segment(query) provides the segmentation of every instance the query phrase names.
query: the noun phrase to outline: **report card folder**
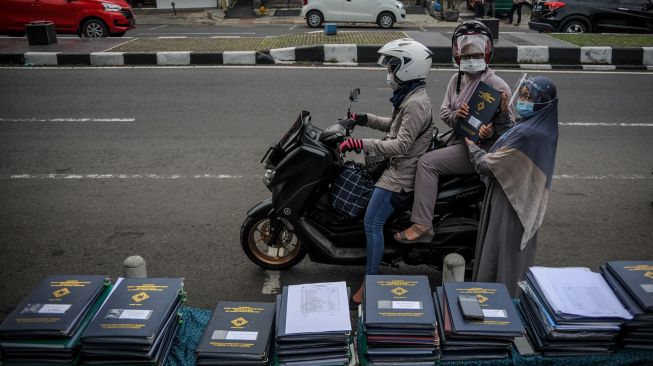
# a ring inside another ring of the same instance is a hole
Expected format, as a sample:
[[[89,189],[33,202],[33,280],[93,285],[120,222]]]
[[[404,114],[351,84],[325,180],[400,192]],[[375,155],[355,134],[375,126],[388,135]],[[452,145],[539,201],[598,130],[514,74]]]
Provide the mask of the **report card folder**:
[[[467,117],[456,125],[454,129],[460,137],[466,137],[475,142],[479,141],[478,133],[481,126],[489,124],[499,108],[501,104],[501,93],[484,82],[480,82],[467,103],[469,106],[469,112]]]

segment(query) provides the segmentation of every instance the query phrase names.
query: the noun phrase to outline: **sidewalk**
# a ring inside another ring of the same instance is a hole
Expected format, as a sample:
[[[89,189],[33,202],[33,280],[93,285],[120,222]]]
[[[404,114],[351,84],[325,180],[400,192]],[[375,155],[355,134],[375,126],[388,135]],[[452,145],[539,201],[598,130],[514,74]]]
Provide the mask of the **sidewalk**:
[[[0,38],[0,64],[33,66],[64,65],[119,66],[124,65],[216,65],[290,64],[333,65],[353,66],[374,64],[378,57],[377,51],[380,46],[391,40],[403,37],[410,37],[424,44],[434,52],[433,65],[441,67],[452,67],[450,30],[459,23],[441,21],[426,14],[407,14],[407,21],[392,31],[358,31],[348,27],[334,36],[327,36],[319,29],[275,37],[212,38],[153,38],[149,37],[88,39],[70,37],[60,38],[58,43],[46,46],[29,46],[26,38]],[[653,70],[653,48],[647,47],[631,48],[581,47],[538,33],[520,31],[518,27],[501,25],[492,64],[502,67],[538,69],[578,69],[601,70],[627,69],[632,70]],[[183,24],[187,25],[208,24],[221,25],[236,24],[245,26],[249,24],[305,24],[301,17],[274,16],[274,9],[263,17],[251,19],[225,19],[222,10],[212,9],[178,11],[176,15],[170,10],[149,10],[135,9],[137,25]],[[421,31],[403,31],[402,28],[421,28]]]

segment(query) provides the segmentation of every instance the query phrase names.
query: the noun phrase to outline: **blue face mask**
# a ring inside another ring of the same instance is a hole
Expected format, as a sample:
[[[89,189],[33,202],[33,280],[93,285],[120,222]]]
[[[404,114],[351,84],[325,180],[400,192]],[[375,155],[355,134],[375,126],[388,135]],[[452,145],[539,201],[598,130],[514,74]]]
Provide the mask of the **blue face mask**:
[[[516,109],[518,113],[521,117],[526,118],[530,117],[535,114],[535,111],[533,110],[534,104],[533,102],[527,102],[519,100],[517,102]]]

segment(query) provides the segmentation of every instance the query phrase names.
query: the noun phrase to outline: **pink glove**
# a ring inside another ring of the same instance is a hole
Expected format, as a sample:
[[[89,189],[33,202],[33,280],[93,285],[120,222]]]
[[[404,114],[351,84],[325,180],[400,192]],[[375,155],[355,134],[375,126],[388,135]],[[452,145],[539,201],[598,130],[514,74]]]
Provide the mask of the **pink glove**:
[[[357,150],[359,151],[363,149],[363,141],[360,139],[351,138],[346,140],[340,144],[339,148],[341,152],[345,152],[350,151]]]

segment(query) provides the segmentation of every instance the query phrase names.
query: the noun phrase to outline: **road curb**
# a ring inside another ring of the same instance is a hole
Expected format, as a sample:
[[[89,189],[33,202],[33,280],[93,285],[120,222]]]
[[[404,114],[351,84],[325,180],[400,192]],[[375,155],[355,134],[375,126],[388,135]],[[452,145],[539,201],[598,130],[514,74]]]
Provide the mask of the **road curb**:
[[[278,48],[263,52],[254,51],[198,52],[167,51],[163,52],[103,52],[83,53],[49,52],[0,53],[0,65],[47,66],[84,65],[100,66],[147,65],[173,66],[180,65],[262,65],[285,64],[304,64],[353,66],[376,64],[379,56],[377,52],[379,46],[347,44],[327,44],[311,46]],[[601,70],[650,70],[653,66],[653,47],[612,48],[608,47],[568,47],[520,46],[496,47],[491,64],[501,67],[525,68],[541,70],[560,69]],[[431,47],[433,66],[448,67],[453,64],[450,47]]]

